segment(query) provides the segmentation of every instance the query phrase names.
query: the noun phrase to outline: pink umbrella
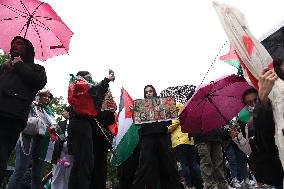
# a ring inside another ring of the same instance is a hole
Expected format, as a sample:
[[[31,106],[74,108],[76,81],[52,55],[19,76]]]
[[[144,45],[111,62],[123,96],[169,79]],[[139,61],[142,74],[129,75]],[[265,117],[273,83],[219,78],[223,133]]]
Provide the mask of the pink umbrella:
[[[38,60],[44,61],[52,57],[59,55],[68,53],[70,40],[73,33],[64,23],[61,19],[52,8],[51,6],[46,3],[41,2],[36,0],[0,0],[0,46],[5,52],[9,52],[10,48],[10,44],[12,40],[15,36],[21,36],[31,41],[35,49],[35,58]]]
[[[250,87],[244,78],[234,75],[230,75],[210,83],[204,86],[199,87],[196,91],[192,97],[186,104],[179,117],[180,123],[181,121],[182,132],[197,133],[206,133],[214,129],[222,126],[229,123],[230,120],[237,115],[239,111],[243,108],[242,95],[246,89]]]

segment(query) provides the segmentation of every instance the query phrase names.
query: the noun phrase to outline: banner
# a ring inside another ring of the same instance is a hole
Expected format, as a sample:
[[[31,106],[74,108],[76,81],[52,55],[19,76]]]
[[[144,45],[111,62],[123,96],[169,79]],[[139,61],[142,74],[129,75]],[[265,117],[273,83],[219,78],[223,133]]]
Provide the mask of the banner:
[[[138,99],[133,101],[134,109],[134,114],[133,116],[134,124],[138,124],[149,123],[158,121],[162,121],[175,119],[178,117],[178,113],[176,107],[176,102],[174,98],[170,97],[165,98],[142,99]]]

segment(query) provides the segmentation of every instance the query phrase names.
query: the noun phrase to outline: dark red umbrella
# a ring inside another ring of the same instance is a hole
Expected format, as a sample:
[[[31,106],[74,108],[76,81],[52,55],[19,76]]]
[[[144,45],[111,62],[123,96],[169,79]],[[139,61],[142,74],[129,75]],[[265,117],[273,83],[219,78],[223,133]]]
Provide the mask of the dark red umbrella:
[[[242,95],[246,89],[250,87],[244,78],[235,75],[231,75],[220,79],[198,88],[190,100],[186,104],[184,108],[179,117],[181,123],[182,131],[192,133],[206,133],[214,129],[222,126],[229,123],[230,120],[237,115],[239,111],[243,108]]]
[[[35,58],[38,60],[44,61],[49,58],[59,55],[68,53],[69,48],[69,44],[71,37],[73,34],[71,30],[67,27],[61,19],[51,7],[51,6],[46,3],[41,2],[36,0],[0,0],[0,46],[7,54],[10,49],[10,44],[12,40],[15,36],[21,36],[31,41],[35,49]]]

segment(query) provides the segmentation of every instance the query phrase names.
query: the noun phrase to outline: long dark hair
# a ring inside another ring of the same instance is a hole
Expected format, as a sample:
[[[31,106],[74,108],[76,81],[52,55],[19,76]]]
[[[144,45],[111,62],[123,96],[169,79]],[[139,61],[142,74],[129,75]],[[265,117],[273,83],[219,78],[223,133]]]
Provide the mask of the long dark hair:
[[[244,105],[246,105],[245,98],[246,96],[252,93],[256,93],[254,94],[258,95],[258,92],[255,88],[251,87],[247,89],[242,95],[242,101]]]
[[[284,62],[284,59],[277,59],[273,61],[274,70],[280,79],[284,80],[284,72],[281,68],[281,66]]]
[[[156,89],[151,85],[146,85],[144,88],[144,98],[146,98],[146,92],[145,91],[147,87],[148,87],[152,88],[153,92],[153,97],[158,97],[157,94]]]

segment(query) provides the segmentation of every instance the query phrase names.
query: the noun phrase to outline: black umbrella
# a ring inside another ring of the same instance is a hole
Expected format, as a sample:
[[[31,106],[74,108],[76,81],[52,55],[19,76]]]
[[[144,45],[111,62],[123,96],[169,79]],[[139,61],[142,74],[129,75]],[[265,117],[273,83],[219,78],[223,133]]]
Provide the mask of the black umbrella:
[[[279,59],[284,59],[284,26],[280,25],[275,28],[274,28],[263,36],[261,40],[262,45],[264,46],[274,60]]]
[[[160,96],[163,97],[167,97],[171,96],[175,98],[177,102],[184,103],[192,96],[194,92],[196,87],[192,85],[181,85],[183,86],[179,86],[169,87],[161,91]]]

